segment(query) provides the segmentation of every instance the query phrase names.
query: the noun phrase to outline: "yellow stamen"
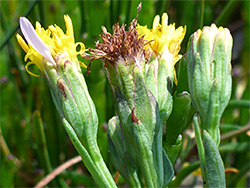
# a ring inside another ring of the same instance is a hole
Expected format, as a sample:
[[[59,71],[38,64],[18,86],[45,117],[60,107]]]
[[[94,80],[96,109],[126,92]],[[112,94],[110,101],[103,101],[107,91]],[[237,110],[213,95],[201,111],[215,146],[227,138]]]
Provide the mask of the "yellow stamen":
[[[87,67],[83,62],[79,61],[78,61],[81,67],[87,68]]]

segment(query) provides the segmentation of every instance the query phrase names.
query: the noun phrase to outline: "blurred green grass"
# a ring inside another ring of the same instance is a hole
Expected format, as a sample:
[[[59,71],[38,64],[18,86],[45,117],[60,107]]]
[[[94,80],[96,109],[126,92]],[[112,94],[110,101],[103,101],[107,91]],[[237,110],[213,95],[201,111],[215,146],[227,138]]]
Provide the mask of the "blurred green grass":
[[[63,15],[67,14],[72,18],[75,35],[75,40],[84,42],[86,48],[94,46],[99,37],[103,24],[110,32],[115,22],[128,24],[136,15],[136,8],[140,1],[105,1],[101,0],[85,1],[70,0],[50,1],[30,1],[26,0],[14,1],[1,0],[0,5],[0,94],[0,142],[1,146],[0,177],[0,187],[30,187],[34,185],[53,169],[67,160],[77,155],[62,126],[45,81],[42,77],[38,78],[33,77],[27,73],[24,67],[24,53],[15,39],[15,33],[20,33],[18,22],[20,16],[25,16],[34,24],[38,20],[45,29],[52,24],[56,24],[65,30]],[[233,57],[232,64],[233,86],[232,99],[249,101],[250,95],[249,77],[250,29],[250,1],[166,1],[148,0],[143,2],[138,21],[141,25],[146,25],[151,29],[153,19],[156,14],[169,13],[169,23],[175,22],[176,26],[187,25],[187,33],[182,45],[181,53],[184,54],[189,36],[203,25],[210,25],[214,22],[231,30],[234,40]],[[102,62],[94,61],[91,66],[91,74],[86,77],[86,70],[83,70],[90,93],[95,103],[99,117],[99,124],[98,141],[102,154],[113,174],[115,174],[115,170],[110,163],[108,151],[105,125],[114,114],[112,99],[108,84],[102,69]],[[249,135],[241,134],[236,137],[222,141],[221,147],[223,148],[222,155],[226,167],[237,168],[241,173],[227,173],[228,186],[246,187],[249,183],[249,175],[246,170],[245,164],[249,164],[250,152],[245,143],[249,143]],[[66,186],[65,181],[70,187],[85,186],[94,186],[95,184],[83,164],[79,163],[63,173],[48,185],[51,186]],[[249,124],[249,108],[228,106],[223,117],[223,123],[240,127]],[[193,149],[194,140],[187,134],[190,129],[190,125],[184,133],[185,143],[176,170],[178,171],[184,162],[192,163],[198,160],[197,154]],[[228,127],[221,129],[222,134],[233,131]],[[39,74],[38,70],[34,65],[30,70]],[[241,150],[235,150],[235,145],[242,146]],[[88,65],[88,61],[82,60]],[[125,184],[121,180],[120,185]],[[43,143],[45,138],[47,144]],[[201,10],[204,5],[204,11]]]

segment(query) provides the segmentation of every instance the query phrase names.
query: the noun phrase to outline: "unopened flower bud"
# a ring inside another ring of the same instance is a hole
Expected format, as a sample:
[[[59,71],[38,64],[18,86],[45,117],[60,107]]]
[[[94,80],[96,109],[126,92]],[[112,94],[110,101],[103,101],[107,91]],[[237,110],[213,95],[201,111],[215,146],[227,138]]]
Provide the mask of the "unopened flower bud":
[[[189,41],[187,54],[188,70],[189,87],[193,104],[200,114],[202,121],[202,128],[206,130],[218,145],[220,140],[219,133],[219,125],[222,114],[229,101],[231,94],[231,65],[232,37],[228,29],[221,27],[217,28],[213,23],[210,27],[206,26],[201,30],[196,31],[190,38]]]

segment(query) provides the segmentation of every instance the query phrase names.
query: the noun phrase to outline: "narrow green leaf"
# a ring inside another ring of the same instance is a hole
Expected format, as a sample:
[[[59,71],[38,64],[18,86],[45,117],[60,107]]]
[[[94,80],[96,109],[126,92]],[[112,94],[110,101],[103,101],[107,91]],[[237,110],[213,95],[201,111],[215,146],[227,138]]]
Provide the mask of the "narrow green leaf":
[[[204,20],[204,12],[205,0],[202,0],[201,3],[201,10],[200,23],[200,29],[202,29]]]
[[[204,146],[203,146],[201,134],[199,125],[198,120],[198,116],[199,115],[195,114],[193,120],[194,124],[195,136],[198,152],[199,157],[200,161],[200,166],[201,166],[203,182],[206,182],[206,177],[207,179],[206,175],[207,176],[206,172],[205,168],[206,169],[205,153]]]
[[[166,154],[164,150],[162,150],[163,154],[163,160],[164,176],[164,187],[167,187],[168,185],[171,181],[174,176],[174,171],[173,166],[170,160]]]
[[[242,126],[234,124],[222,124],[221,126],[220,124],[220,128],[219,126],[221,133],[223,133],[235,130],[239,130]]]
[[[92,159],[88,152],[82,144],[78,137],[77,136],[74,130],[65,118],[63,116],[62,121],[64,126],[74,146],[82,158],[83,161],[87,168],[90,172],[97,184],[101,187],[105,186],[106,187],[116,187],[114,183],[113,185],[109,182],[108,181],[106,175],[108,175],[109,174],[104,174],[99,170],[100,166],[98,168]],[[99,160],[98,162],[100,163]]]
[[[239,1],[231,0],[230,0],[220,14],[215,21],[216,26],[217,25],[221,25],[223,22],[223,20],[227,20],[227,19],[230,15],[230,14],[234,12],[233,10]]]
[[[183,93],[181,92],[185,91],[189,92],[188,81],[187,64],[187,55],[184,55],[181,60],[179,65],[178,78],[177,93]]]
[[[240,143],[236,142],[238,143],[227,143],[220,146],[219,149],[220,152],[245,152],[249,151],[250,145],[250,143],[248,142],[238,142]]]
[[[166,143],[163,142],[163,147],[165,150],[172,164],[173,165],[174,165],[177,158],[181,150],[182,146],[183,140],[181,135],[179,135],[179,136],[174,144],[170,145]]]
[[[172,112],[168,120],[167,119],[166,130],[166,143],[169,145],[174,145],[176,141],[176,140],[181,133],[184,127],[187,116],[190,109],[191,103],[191,98],[189,93],[185,92],[178,94],[174,97],[173,108]]]
[[[230,100],[229,105],[228,103],[228,107],[232,107],[237,108],[235,107],[244,108],[250,108],[250,101],[248,100]]]
[[[215,187],[219,187],[221,188],[226,187],[225,180],[225,171],[223,162],[218,149],[217,145],[213,140],[211,136],[204,130],[203,133],[203,138],[205,154],[205,161],[206,159],[205,167],[207,178],[207,180],[203,182],[205,187],[211,187],[211,188]]]
[[[137,161],[136,162],[137,158],[135,154],[135,149],[129,145],[129,141],[124,142],[123,140],[126,135],[122,135],[121,129],[119,124],[119,120],[117,116],[116,116],[112,118],[111,118],[108,123],[108,130],[109,146],[111,158],[112,162],[115,167],[120,173],[126,181],[130,187],[141,187],[141,183],[138,177],[138,173],[137,171],[139,168]]]
[[[33,125],[35,129],[35,133],[36,143],[37,144],[39,148],[38,149],[38,155],[40,159],[41,165],[45,169],[47,174],[51,172],[52,170],[51,162],[50,159],[48,151],[46,139],[44,130],[40,113],[39,111],[35,111],[33,115]]]
[[[0,46],[0,52],[4,46],[9,42],[11,38],[15,33],[18,29],[19,27],[19,23],[17,26],[7,33],[6,37],[5,38]],[[34,0],[36,1],[33,1],[31,5],[27,11],[23,16],[26,17],[28,16],[35,6],[37,4],[38,0]],[[1,16],[2,18],[2,15]]]

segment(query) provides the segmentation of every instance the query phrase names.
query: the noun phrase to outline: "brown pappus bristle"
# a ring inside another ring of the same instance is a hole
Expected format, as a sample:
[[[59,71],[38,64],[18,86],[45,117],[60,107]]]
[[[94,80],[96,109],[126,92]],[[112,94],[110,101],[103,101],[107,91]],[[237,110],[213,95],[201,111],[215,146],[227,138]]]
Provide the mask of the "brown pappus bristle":
[[[139,61],[147,61],[152,53],[148,50],[143,49],[149,43],[144,40],[144,36],[139,36],[136,27],[138,15],[141,8],[141,4],[138,5],[137,12],[137,17],[131,23],[128,31],[125,30],[125,26],[124,24],[120,27],[118,23],[113,26],[113,34],[108,33],[106,28],[103,25],[102,29],[103,33],[99,36],[102,38],[103,42],[96,41],[95,49],[88,49],[92,54],[85,54],[84,57],[88,59],[102,59],[109,62],[114,63],[120,60],[128,63],[132,61],[135,62],[140,58]]]

